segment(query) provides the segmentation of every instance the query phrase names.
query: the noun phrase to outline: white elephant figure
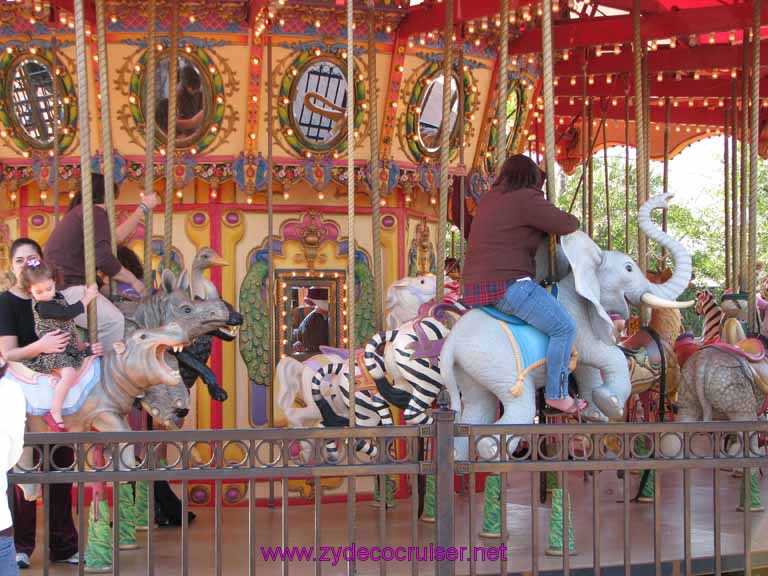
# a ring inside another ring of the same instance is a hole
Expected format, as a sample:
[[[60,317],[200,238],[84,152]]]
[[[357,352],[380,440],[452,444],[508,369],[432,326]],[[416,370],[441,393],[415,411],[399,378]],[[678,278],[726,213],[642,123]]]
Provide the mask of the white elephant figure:
[[[694,302],[674,302],[688,284],[691,276],[691,259],[684,247],[660,230],[651,220],[650,213],[653,208],[666,208],[669,195],[661,195],[651,199],[642,206],[638,216],[639,225],[648,237],[666,248],[673,257],[675,269],[671,278],[663,284],[651,284],[636,263],[627,255],[614,251],[604,251],[583,232],[578,231],[561,238],[562,252],[569,263],[569,270],[558,282],[558,300],[574,320],[577,330],[575,345],[579,363],[575,373],[581,396],[589,402],[588,414],[592,419],[621,418],[631,390],[631,385],[626,358],[616,343],[611,313],[627,319],[629,315],[629,305],[678,308],[690,306]],[[518,424],[533,423],[535,414],[535,389],[545,385],[545,361],[547,340],[541,333],[528,326],[511,326],[480,309],[473,309],[463,316],[453,328],[442,349],[441,368],[444,383],[450,395],[452,408],[458,412],[458,422],[489,425],[494,420],[497,398],[503,404],[504,412],[498,424]],[[498,458],[497,438],[483,438],[478,444],[478,454],[483,458]],[[458,438],[456,446],[458,459],[466,459],[468,455],[467,438]],[[526,353],[526,338],[534,343]],[[515,450],[514,442],[505,448],[510,452]]]

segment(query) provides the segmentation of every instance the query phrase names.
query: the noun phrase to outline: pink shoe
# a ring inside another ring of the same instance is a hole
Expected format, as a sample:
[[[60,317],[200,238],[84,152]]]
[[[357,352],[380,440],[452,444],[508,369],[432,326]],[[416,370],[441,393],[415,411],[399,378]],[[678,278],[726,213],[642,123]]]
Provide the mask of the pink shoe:
[[[555,400],[546,400],[547,406],[564,414],[571,415],[577,415],[588,407],[588,403],[584,400],[580,399],[575,399],[571,397]],[[560,407],[561,406],[552,405],[552,402],[556,402],[560,405],[560,400],[565,400],[568,399],[572,401],[568,405]]]
[[[51,412],[50,411],[45,414],[43,418],[46,423],[52,431],[57,432],[67,432],[67,428],[64,425],[63,421],[59,422],[55,420]]]

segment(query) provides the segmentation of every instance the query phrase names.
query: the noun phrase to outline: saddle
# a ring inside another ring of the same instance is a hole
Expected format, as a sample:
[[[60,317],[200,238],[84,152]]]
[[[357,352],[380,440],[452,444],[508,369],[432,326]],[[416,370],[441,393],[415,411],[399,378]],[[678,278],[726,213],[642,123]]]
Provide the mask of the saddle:
[[[740,322],[735,318],[730,318],[725,321],[722,330],[721,340],[703,347],[714,348],[746,360],[755,382],[763,392],[768,393],[768,359],[763,342],[758,338],[746,338]]]
[[[641,329],[621,343],[619,347],[627,358],[633,394],[640,394],[652,388],[655,383],[662,379],[664,368],[663,351],[660,347],[655,334],[646,329]]]
[[[434,301],[423,304],[420,308],[418,318],[414,321],[413,327],[417,340],[409,344],[405,347],[412,352],[411,359],[425,359],[435,364],[439,361],[444,339],[430,339],[427,335],[422,324],[425,319],[430,317],[440,322],[444,322],[449,315],[462,316],[466,311],[459,308],[452,302],[444,302],[434,303]]]
[[[377,385],[365,366],[364,353],[364,349],[355,349],[356,374],[355,375],[356,391],[366,391],[374,393],[378,393]],[[336,348],[323,345],[319,347],[322,354],[339,356],[346,362],[349,357],[349,351],[346,349]],[[309,364],[310,360],[304,361],[312,368],[316,370],[321,367],[319,363]],[[330,391],[328,393],[324,395],[330,395]]]
[[[21,388],[26,398],[27,414],[34,416],[43,416],[49,411],[52,404],[56,377],[51,375],[35,372],[21,363],[9,362],[5,377],[14,380]],[[62,415],[67,416],[77,413],[82,407],[86,399],[93,389],[100,382],[100,362],[98,358],[90,356],[85,359],[80,371],[78,381],[68,392],[62,408]]]
[[[546,354],[549,341],[549,337],[517,317],[503,313],[494,306],[483,306],[478,309],[499,321],[506,334],[515,353],[515,359],[517,366],[518,382],[513,390],[513,394],[518,395],[522,390],[522,381],[532,370],[546,365]],[[578,354],[575,348],[571,352],[568,370],[572,372],[578,364]]]

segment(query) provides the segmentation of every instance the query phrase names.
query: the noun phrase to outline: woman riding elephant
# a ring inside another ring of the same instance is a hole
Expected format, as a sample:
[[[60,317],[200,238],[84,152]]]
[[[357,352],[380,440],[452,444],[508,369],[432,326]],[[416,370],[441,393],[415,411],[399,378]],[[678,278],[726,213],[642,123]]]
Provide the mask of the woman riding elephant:
[[[628,255],[614,251],[604,251],[580,230],[562,236],[561,245],[568,269],[558,276],[558,301],[577,328],[574,344],[578,359],[575,375],[580,396],[590,404],[582,414],[585,418],[599,421],[623,417],[625,404],[631,392],[630,376],[626,357],[617,344],[612,314],[627,320],[630,305],[663,308],[683,308],[694,303],[674,301],[689,284],[691,273],[691,258],[683,246],[657,227],[650,216],[652,210],[666,208],[669,195],[659,195],[648,200],[638,212],[638,225],[648,237],[667,249],[672,256],[675,266],[672,276],[662,284],[652,284],[637,264]],[[533,423],[535,415],[535,390],[548,382],[547,374],[552,368],[547,360],[547,341],[541,332],[491,307],[470,310],[454,326],[441,351],[440,364],[445,386],[451,397],[451,406],[459,412],[459,422],[485,425],[494,421],[497,399],[503,403],[504,411],[499,424]],[[499,452],[494,438],[482,438],[477,444],[477,453],[490,458]],[[468,450],[467,438],[457,438],[457,459],[466,459]],[[504,449],[514,451],[518,438]],[[524,302],[525,294],[516,302]]]
[[[547,353],[547,380],[545,390],[546,403],[551,407],[569,414],[585,409],[587,404],[582,400],[577,401],[568,395],[568,365],[575,337],[575,325],[560,303],[535,282],[536,268],[535,256],[544,234],[566,235],[579,229],[578,219],[557,208],[546,199],[541,189],[545,176],[532,159],[519,153],[506,160],[493,187],[478,206],[470,237],[464,272],[464,303],[473,306],[493,305],[503,313],[516,316],[549,337]]]
[[[69,336],[61,332],[48,333],[39,340],[35,332],[31,295],[15,282],[9,290],[0,294],[0,351],[7,360],[17,362],[33,359],[42,354],[60,353],[66,348]],[[74,564],[78,562],[78,537],[72,517],[71,483],[50,485],[50,561]],[[35,547],[36,523],[36,503],[25,500],[19,488],[15,486],[14,501],[14,536],[18,563],[21,568],[29,568],[29,559]],[[10,251],[11,270],[17,279],[28,258],[42,258],[42,250],[37,242],[28,238],[18,238],[12,245]],[[63,468],[71,466],[74,461],[72,448],[62,447],[56,451],[54,458],[56,465]],[[100,350],[100,346],[95,345],[94,351]]]

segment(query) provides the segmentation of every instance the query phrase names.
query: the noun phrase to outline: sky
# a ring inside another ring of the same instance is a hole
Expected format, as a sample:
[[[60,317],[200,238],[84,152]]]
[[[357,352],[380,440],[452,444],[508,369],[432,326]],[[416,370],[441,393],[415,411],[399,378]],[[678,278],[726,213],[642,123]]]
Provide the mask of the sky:
[[[702,212],[710,208],[720,207],[722,200],[717,198],[712,192],[722,189],[723,175],[722,159],[723,155],[723,144],[722,137],[711,137],[697,142],[687,147],[669,162],[669,188],[674,197],[671,202],[690,209],[694,215]],[[609,149],[609,156],[624,158],[624,147],[614,147]],[[661,174],[663,169],[663,162],[651,161],[651,170]],[[630,157],[634,159],[634,149],[630,149]]]

